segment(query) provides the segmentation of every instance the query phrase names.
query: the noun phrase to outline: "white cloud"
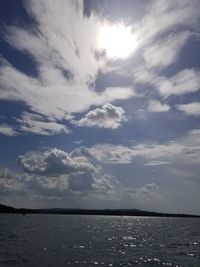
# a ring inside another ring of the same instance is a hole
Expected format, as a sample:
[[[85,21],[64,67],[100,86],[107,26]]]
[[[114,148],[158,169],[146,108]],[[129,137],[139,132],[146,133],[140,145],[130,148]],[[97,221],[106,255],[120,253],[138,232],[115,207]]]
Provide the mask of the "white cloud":
[[[192,93],[198,91],[200,87],[200,72],[199,70],[191,69],[184,69],[175,75],[171,77],[168,79],[164,77],[157,78],[154,83],[156,87],[162,96],[167,97],[171,95],[182,95],[188,93]]]
[[[182,104],[176,105],[177,109],[184,112],[185,114],[199,117],[200,115],[200,102],[191,102],[193,103],[186,104]]]
[[[15,101],[23,101],[33,111],[49,118],[53,118],[59,120],[66,118],[70,113],[82,112],[86,110],[92,105],[100,105],[120,99],[127,99],[134,96],[134,91],[130,88],[107,88],[101,93],[97,92],[88,85],[94,82],[99,70],[105,65],[105,60],[101,58],[97,59],[96,54],[98,33],[102,23],[102,19],[93,14],[89,17],[83,16],[83,3],[71,1],[67,2],[62,0],[57,2],[51,0],[47,3],[46,1],[27,1],[25,7],[36,23],[30,27],[22,28],[8,25],[5,38],[9,42],[11,46],[32,56],[32,59],[35,61],[38,73],[38,77],[31,77],[13,67],[10,63],[3,59],[0,70],[0,82],[1,88],[0,95],[0,99]],[[70,78],[66,76],[66,72],[70,73]]]
[[[91,172],[95,171],[95,166],[94,166],[88,161],[86,157],[74,157],[72,158],[68,153],[61,150],[55,149],[51,149],[43,152],[35,152],[33,151],[26,154],[18,157],[18,164],[24,172],[35,174],[46,175],[53,175],[51,176],[62,174],[70,174],[76,172],[86,172],[91,171]]]
[[[17,120],[20,124],[20,130],[23,132],[36,134],[45,135],[51,135],[61,133],[70,133],[70,132],[65,125],[56,122],[52,120],[53,121],[47,121],[45,117],[37,114],[32,113],[24,112],[19,120],[18,118]]]
[[[198,69],[184,69],[170,77],[161,76],[160,71],[171,64],[176,62],[181,52],[182,48],[190,37],[199,39],[199,12],[196,10],[200,8],[200,2],[197,0],[191,1],[187,0],[179,1],[174,0],[165,1],[164,0],[151,2],[147,8],[148,12],[141,21],[141,22],[138,26],[137,34],[140,41],[140,47],[143,48],[143,55],[145,62],[134,69],[134,81],[137,82],[147,84],[156,89],[163,98],[173,95],[181,95],[198,91],[199,87],[200,77]]]
[[[77,158],[82,157],[86,158],[91,161],[92,160],[98,161],[98,157],[97,159],[90,150],[89,148],[83,146],[79,146],[81,147],[78,147],[71,151],[70,155],[69,153],[70,157],[74,158],[79,157]]]
[[[152,184],[147,184],[141,187],[136,189],[135,188],[127,189],[129,188],[124,189],[124,193],[123,191],[124,197],[126,199],[130,199],[136,203],[140,205],[144,205],[144,202],[152,202],[161,200],[162,197],[159,191],[159,187],[154,183],[150,183]]]
[[[18,175],[6,169],[0,171],[1,184],[4,185],[3,190],[7,192],[12,189],[16,191],[16,194],[21,194],[26,191],[27,194],[45,198],[52,197],[62,200],[71,199],[71,201],[82,201],[85,199],[99,201],[113,201],[117,203],[120,201],[130,202],[135,201],[135,205],[145,204],[146,200],[154,201],[160,197],[159,188],[154,183],[145,185],[139,188],[127,188],[122,185],[117,178],[109,174],[105,174],[101,166],[100,167],[101,162],[95,156],[92,149],[84,147],[78,147],[70,153],[56,149],[51,149],[43,151],[32,151],[18,158],[18,164],[25,174]]]
[[[190,32],[182,32],[175,35],[169,36],[166,39],[159,42],[146,47],[144,50],[144,58],[146,63],[148,67],[157,67],[162,68],[167,66],[175,62],[176,62],[177,59],[181,51],[181,49],[186,42],[188,38],[192,35]]]
[[[0,127],[0,134],[7,136],[13,136],[17,135],[17,133],[15,129],[11,126],[6,124],[1,124]]]
[[[151,112],[166,112],[170,110],[170,106],[166,104],[163,104],[156,100],[151,100],[148,105],[147,110]]]
[[[23,190],[24,185],[22,181],[21,182],[21,177],[15,173],[5,168],[0,168],[0,196],[6,196],[16,194],[21,194]]]
[[[114,206],[119,208],[119,204],[123,204],[120,207],[127,207],[127,203],[131,209],[134,201],[134,208],[148,208],[147,201],[150,205],[156,201],[161,200],[162,196],[159,192],[159,188],[155,183],[147,184],[138,188],[126,188],[113,176],[108,174],[104,174],[100,171],[95,173],[89,172],[76,172],[68,174],[58,174],[54,176],[34,174],[26,174],[18,175],[7,169],[0,169],[0,199],[4,202],[10,202],[12,200],[18,201],[20,196],[21,206],[32,201],[42,201],[43,204],[46,200],[48,203],[53,200],[53,203],[65,203],[63,207],[73,206],[74,202],[76,207],[86,201],[89,206],[93,208],[101,207],[103,202],[106,208]]]
[[[71,197],[75,199],[79,196],[80,200],[84,197],[95,197],[106,196],[106,193],[115,196],[120,189],[121,191],[121,186],[115,177],[104,173],[101,167],[97,164],[98,160],[93,156],[88,148],[81,147],[74,150],[70,153],[56,149],[51,149],[43,151],[33,151],[25,154],[25,155],[18,157],[18,165],[26,175],[23,180],[24,188],[35,194],[45,196],[55,196],[62,199]]]
[[[102,128],[109,128],[114,129],[119,128],[124,120],[126,120],[125,112],[123,108],[115,106],[111,104],[106,104],[101,108],[97,108],[88,112],[85,116],[78,121],[74,121],[74,124],[80,126],[96,126]]]
[[[143,67],[144,68],[140,68],[135,72],[134,77],[136,82],[148,84],[152,86],[159,92],[161,96],[165,98],[170,96],[173,95],[183,95],[189,93],[197,92],[200,88],[200,71],[196,69],[184,69],[172,76],[168,78],[164,76],[160,76],[156,74],[157,73],[153,71]]]
[[[52,0],[48,1],[25,1],[25,7],[28,13],[36,22],[28,27],[10,26],[5,27],[4,39],[13,47],[31,56],[36,65],[38,75],[35,77],[29,76],[17,69],[3,58],[0,69],[0,99],[12,101],[23,101],[34,112],[46,117],[45,122],[34,120],[34,127],[24,126],[22,121],[22,129],[27,132],[49,134],[53,134],[62,131],[68,133],[66,127],[59,122],[63,119],[70,118],[71,113],[84,112],[93,105],[98,106],[117,100],[128,99],[136,95],[132,87],[109,87],[101,92],[97,92],[89,86],[94,83],[99,71],[107,69],[110,62],[103,56],[97,57],[98,52],[98,35],[102,25],[113,23],[92,12],[90,16],[83,16],[83,1],[67,1],[61,0],[56,3]],[[147,6],[148,11],[140,22],[130,26],[133,30],[133,34],[137,41],[137,49],[144,47],[144,56],[148,67],[157,66],[162,67],[172,63],[177,59],[178,51],[184,44],[189,36],[194,34],[187,31],[168,36],[166,42],[159,42],[160,34],[167,33],[175,27],[179,30],[179,26],[190,27],[191,31],[198,25],[199,11],[199,0],[170,1],[156,1]],[[164,97],[174,94],[180,95],[189,92],[196,92],[199,88],[199,72],[194,70],[186,70],[168,79],[164,77],[154,78],[149,81]],[[152,42],[158,37],[158,45]],[[55,120],[54,124],[49,122],[53,117]],[[145,73],[139,75],[142,75],[144,80]]]
[[[147,166],[159,166],[169,164],[169,163],[170,162],[166,161],[153,160],[148,162],[144,165]]]
[[[200,4],[198,0],[192,0],[194,1],[186,0],[181,1],[175,0],[171,0],[167,1],[163,0],[157,1],[150,1],[146,7],[147,12],[141,22],[138,26],[138,33],[137,33],[139,41],[143,43],[147,43],[156,37],[159,37],[159,35],[172,29],[176,28],[183,26],[192,28],[196,28],[199,24],[199,14],[198,9],[200,8]]]
[[[163,143],[145,144],[136,144],[138,145],[128,147],[120,145],[104,144],[95,145],[94,147],[90,148],[91,153],[100,160],[105,163],[112,164],[124,164],[133,163],[138,159],[138,163],[147,166],[152,166],[161,165],[160,163],[164,163],[162,165],[173,164],[177,163],[184,164],[198,165],[200,161],[200,133],[199,129],[191,131],[183,137],[176,140]]]
[[[183,148],[182,146],[177,143],[174,142],[168,143],[162,145],[158,144],[139,144],[132,147],[128,147],[120,145],[103,144],[99,145],[95,145],[91,150],[94,155],[99,158],[105,163],[110,163],[127,164],[135,161],[133,160],[137,158],[143,158],[141,159],[145,160],[140,162],[145,164],[150,161],[155,160],[161,160],[178,155],[182,152]]]

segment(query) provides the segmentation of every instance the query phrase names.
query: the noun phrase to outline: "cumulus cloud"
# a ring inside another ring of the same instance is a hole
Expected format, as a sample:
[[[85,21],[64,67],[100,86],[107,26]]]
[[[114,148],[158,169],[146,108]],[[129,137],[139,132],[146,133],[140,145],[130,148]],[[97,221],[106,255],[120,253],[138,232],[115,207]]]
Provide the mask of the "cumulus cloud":
[[[50,149],[42,151],[32,151],[18,157],[18,165],[26,175],[26,179],[23,180],[24,186],[27,190],[41,196],[53,196],[62,199],[66,199],[70,197],[75,198],[79,195],[80,197],[86,194],[88,195],[98,193],[106,193],[112,186],[112,182],[109,176],[107,176],[103,173],[101,168],[94,157],[91,157],[89,149],[84,147],[80,147],[70,153],[56,149]],[[107,190],[102,191],[107,188]]]
[[[151,112],[166,112],[170,110],[170,106],[166,104],[163,104],[156,100],[151,100],[148,105],[147,110]]]
[[[106,203],[106,207],[110,207],[115,206],[122,202],[122,206],[128,203],[130,207],[137,207],[145,207],[146,203],[152,203],[161,199],[161,195],[159,192],[159,187],[155,184],[145,184],[144,186],[137,188],[129,188],[125,187],[113,176],[108,174],[104,174],[100,171],[95,173],[89,172],[76,172],[68,174],[58,174],[54,176],[34,174],[17,174],[7,169],[0,169],[0,197],[1,201],[8,201],[8,198],[17,200],[20,196],[23,203],[25,196],[27,202],[35,200],[45,202],[54,200],[53,204],[68,201],[72,207],[74,203],[81,203],[86,201],[88,206],[95,208],[102,203]],[[69,206],[66,202],[64,207]],[[110,206],[109,201],[113,201]]]
[[[177,109],[184,112],[185,114],[199,117],[200,115],[200,102],[194,102],[192,103],[184,104],[176,105]]]
[[[158,187],[155,183],[145,185],[138,188],[128,188],[122,185],[117,178],[110,174],[106,174],[99,164],[102,163],[94,157],[91,149],[84,147],[79,147],[69,153],[60,150],[54,149],[42,151],[33,151],[19,157],[18,162],[24,173],[22,174],[17,174],[7,169],[0,169],[0,192],[2,192],[2,199],[9,192],[15,192],[15,195],[27,194],[32,197],[36,196],[44,199],[51,197],[61,200],[80,201],[86,199],[92,199],[96,201],[113,201],[117,203],[120,201],[130,202],[134,201],[135,205],[143,204],[148,200],[153,201],[160,196]]]
[[[13,136],[17,135],[17,131],[11,126],[7,124],[1,124],[0,127],[0,134],[7,136]]]
[[[116,178],[108,174],[105,174],[102,168],[96,163],[101,163],[91,154],[90,149],[83,147],[79,147],[69,153],[56,149],[52,149],[41,151],[32,151],[18,158],[18,165],[24,173],[23,176],[19,176],[24,189],[31,194],[46,197],[55,197],[63,200],[70,198],[74,199],[78,198],[91,197],[104,198],[107,194],[115,198],[121,189],[123,188]],[[13,183],[15,176],[10,174],[8,169],[4,174],[0,175],[10,179]]]
[[[94,166],[88,161],[86,157],[74,157],[72,158],[68,153],[61,150],[55,149],[51,149],[46,151],[42,152],[33,151],[26,154],[18,157],[18,164],[24,172],[35,174],[46,175],[53,175],[51,176],[62,174],[70,174],[76,172],[80,172],[95,171],[95,166]]]
[[[38,190],[42,192],[45,190],[51,193],[56,192],[59,196],[59,191],[66,195],[70,192],[81,192],[79,193],[88,192],[103,192],[103,189],[107,188],[107,190],[112,187],[111,178],[102,173],[101,167],[97,164],[97,160],[92,155],[89,149],[85,147],[81,147],[74,150],[70,153],[60,150],[56,149],[52,149],[43,151],[33,151],[26,154],[18,158],[18,165],[25,173],[29,174],[30,179],[26,184],[31,188],[37,191]]]
[[[111,104],[106,104],[101,108],[97,108],[88,112],[85,116],[78,121],[74,121],[74,124],[78,126],[96,126],[102,128],[108,128],[115,129],[120,127],[122,122],[126,120],[125,112],[123,108],[115,106]]]

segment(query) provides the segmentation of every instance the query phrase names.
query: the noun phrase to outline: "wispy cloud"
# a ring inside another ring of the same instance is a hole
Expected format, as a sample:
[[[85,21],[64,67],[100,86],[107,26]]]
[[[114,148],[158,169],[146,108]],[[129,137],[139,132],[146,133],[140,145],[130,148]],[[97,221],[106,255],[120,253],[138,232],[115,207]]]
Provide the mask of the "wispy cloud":
[[[17,120],[20,124],[19,130],[23,133],[28,133],[44,135],[51,135],[60,133],[64,133],[68,134],[71,132],[70,131],[64,124],[55,122],[55,120],[47,120],[44,116],[32,113],[24,112],[19,120],[18,118]]]
[[[161,165],[160,162],[163,163],[173,164],[178,162],[184,164],[193,164],[191,165],[199,164],[200,158],[200,131],[197,129],[189,132],[183,137],[176,140],[169,141],[165,143],[155,143],[151,144],[147,143],[141,143],[130,147],[119,145],[106,144],[102,144],[96,145],[90,149],[94,156],[98,158],[102,161],[106,163],[115,164],[126,164],[134,162],[134,160],[138,159],[142,159],[139,163],[147,166],[156,165]],[[159,163],[157,164],[151,164],[153,163]]]
[[[140,83],[145,83],[150,85],[154,87],[164,99],[172,95],[182,95],[190,93],[196,92],[199,90],[200,76],[200,71],[197,69],[184,69],[172,76],[168,78],[167,77],[158,75],[157,73],[151,70],[149,70],[145,68],[140,68],[134,73],[135,81],[136,81]]]
[[[24,118],[18,119],[22,130],[37,134],[55,134],[61,132],[68,133],[67,127],[59,122],[66,118],[71,118],[71,114],[88,111],[91,106],[99,106],[118,100],[126,100],[136,96],[132,86],[128,87],[108,87],[98,93],[94,85],[100,71],[109,72],[109,66],[121,68],[115,60],[109,60],[99,51],[98,40],[100,29],[107,24],[112,26],[112,22],[92,11],[89,17],[83,15],[83,1],[67,1],[61,0],[56,3],[52,0],[47,1],[25,1],[25,7],[29,16],[33,19],[34,23],[26,27],[13,25],[5,27],[3,38],[14,48],[30,56],[35,64],[38,74],[33,77],[24,73],[2,58],[0,70],[0,100],[21,101],[27,105],[31,111],[47,118],[33,121],[32,129]],[[133,35],[137,42],[137,50],[144,58],[144,69],[139,66],[134,70],[134,82],[146,83],[154,87],[162,97],[167,97],[173,94],[178,95],[195,92],[199,89],[199,71],[194,69],[185,69],[169,78],[159,74],[161,69],[177,61],[181,49],[190,37],[199,35],[196,31],[199,21],[199,0],[170,1],[162,1],[149,2],[146,6],[147,11],[141,20],[134,24],[130,25]],[[86,117],[78,124],[82,125],[84,119],[86,124]],[[166,106],[159,111],[167,110]],[[134,53],[130,56],[134,57],[138,53]],[[133,70],[128,70],[129,76]],[[50,121],[54,119],[54,125]]]
[[[170,110],[170,106],[166,104],[163,104],[156,100],[151,100],[148,105],[147,110],[151,112],[166,112]]]
[[[168,1],[160,0],[155,2],[150,1],[146,7],[147,11],[146,16],[142,19],[140,24],[138,26],[138,38],[145,44],[149,42],[154,38],[168,31],[168,32],[172,29],[181,27],[182,26],[189,27],[194,30],[199,24],[199,13],[197,10],[200,6],[200,4],[198,0],[191,1],[187,0],[180,1],[176,0],[170,0]]]
[[[134,96],[134,91],[130,88],[107,88],[102,92],[97,92],[90,86],[95,80],[98,72],[106,63],[104,59],[96,56],[98,33],[102,23],[102,18],[93,14],[89,17],[83,15],[83,2],[63,1],[56,2],[28,1],[25,6],[30,15],[36,23],[28,28],[24,28],[16,26],[7,26],[4,37],[10,45],[14,48],[31,55],[36,65],[38,73],[38,77],[31,77],[17,69],[4,59],[1,61],[0,76],[1,90],[0,95],[0,99],[12,101],[21,101],[30,107],[31,110],[47,117],[47,120],[52,119],[61,120],[73,113],[86,111],[91,105],[100,105],[120,99],[127,99]],[[34,126],[31,132],[38,132]]]
[[[159,42],[146,47],[144,50],[144,57],[146,64],[149,68],[154,67],[158,67],[156,68],[161,69],[168,66],[173,63],[177,61],[178,57],[180,54],[182,48],[188,39],[193,34],[188,31],[184,32],[182,32],[177,34],[166,37],[165,40],[163,40]]]
[[[17,135],[17,131],[11,126],[6,124],[1,124],[0,127],[0,134],[7,136],[13,136]]]
[[[191,102],[193,103],[184,104],[176,105],[177,109],[184,112],[185,114],[199,117],[200,115],[200,102]]]

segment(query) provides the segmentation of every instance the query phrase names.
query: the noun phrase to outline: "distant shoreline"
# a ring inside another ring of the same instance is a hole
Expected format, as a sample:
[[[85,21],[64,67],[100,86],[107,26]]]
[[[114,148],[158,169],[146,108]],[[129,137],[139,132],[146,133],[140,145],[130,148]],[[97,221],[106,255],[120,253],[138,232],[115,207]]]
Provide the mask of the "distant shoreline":
[[[183,214],[165,213],[146,211],[135,209],[66,209],[62,208],[42,209],[35,209],[15,208],[0,204],[0,214],[6,214],[4,213],[15,214],[24,214],[22,215],[31,214],[46,214],[75,215],[91,215],[122,216],[137,216],[156,217],[165,217],[196,218],[200,218],[200,215]]]

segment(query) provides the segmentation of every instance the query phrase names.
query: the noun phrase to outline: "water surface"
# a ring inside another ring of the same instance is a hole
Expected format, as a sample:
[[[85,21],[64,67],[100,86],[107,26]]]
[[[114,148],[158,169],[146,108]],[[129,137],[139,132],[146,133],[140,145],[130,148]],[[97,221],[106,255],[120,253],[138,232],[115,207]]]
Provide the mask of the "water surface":
[[[200,219],[188,218],[167,218],[133,217],[104,216],[68,215],[28,215],[24,216],[11,214],[13,215],[0,215],[0,266],[58,266],[143,266],[150,267],[148,266],[200,267]]]

